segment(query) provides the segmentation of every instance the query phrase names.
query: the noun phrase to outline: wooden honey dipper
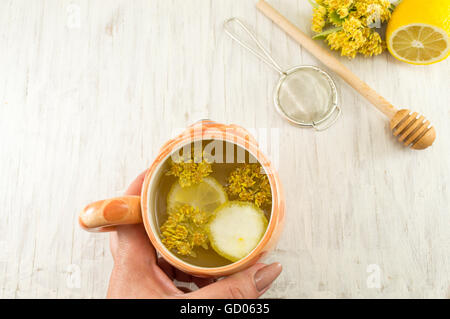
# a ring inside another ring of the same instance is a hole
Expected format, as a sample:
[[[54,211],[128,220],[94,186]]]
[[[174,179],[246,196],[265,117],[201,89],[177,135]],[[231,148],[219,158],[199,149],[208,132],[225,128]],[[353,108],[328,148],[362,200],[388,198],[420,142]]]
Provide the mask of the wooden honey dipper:
[[[404,109],[398,110],[385,99],[352,72],[325,49],[320,46],[312,39],[300,30],[275,9],[263,0],[259,0],[256,7],[265,15],[325,65],[336,73],[377,108],[390,119],[390,128],[395,136],[398,136],[398,141],[414,149],[424,149],[432,145],[436,137],[436,133],[434,127],[430,127],[430,122],[416,112],[411,113],[409,109]]]

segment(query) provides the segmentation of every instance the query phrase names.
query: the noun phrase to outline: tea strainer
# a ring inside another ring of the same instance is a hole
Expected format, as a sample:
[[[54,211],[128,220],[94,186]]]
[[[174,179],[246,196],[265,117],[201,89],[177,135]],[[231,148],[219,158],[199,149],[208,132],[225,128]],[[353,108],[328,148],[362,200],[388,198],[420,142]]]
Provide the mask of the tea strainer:
[[[284,71],[257,39],[256,37],[240,19],[236,18],[231,18],[224,23],[225,32],[242,46],[259,58],[265,63],[280,74],[279,80],[274,92],[274,103],[277,110],[282,116],[292,124],[302,127],[312,127],[318,131],[327,129],[336,122],[342,110],[338,107],[338,95],[336,86],[331,77],[324,71],[316,66],[304,65],[295,67],[288,70]],[[250,37],[262,52],[259,52],[241,40],[237,34],[232,31],[231,24],[234,23],[241,27]]]

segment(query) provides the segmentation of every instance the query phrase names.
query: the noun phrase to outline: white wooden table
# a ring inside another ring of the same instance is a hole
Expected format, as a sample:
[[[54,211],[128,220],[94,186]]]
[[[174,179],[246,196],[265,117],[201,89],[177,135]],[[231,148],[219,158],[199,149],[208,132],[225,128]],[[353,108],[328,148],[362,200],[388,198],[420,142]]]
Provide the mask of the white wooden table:
[[[280,144],[268,155],[279,162],[279,171],[287,196],[287,220],[285,230],[276,252],[268,258],[284,263],[284,273],[265,296],[285,298],[335,297],[340,298],[373,297],[450,297],[450,109],[450,60],[426,67],[417,67],[397,62],[387,53],[372,59],[340,60],[395,105],[419,111],[431,119],[439,134],[432,148],[421,152],[404,149],[391,136],[385,118],[339,79],[335,78],[340,90],[343,116],[331,129],[320,133],[290,126],[278,116],[272,105],[272,91],[278,75],[225,36],[221,25],[226,18],[238,15],[250,25],[285,67],[318,62],[254,9],[255,0],[184,0],[4,1],[0,1],[0,130],[1,146],[0,169],[0,298],[104,297],[112,264],[107,235],[83,232],[76,223],[78,210],[92,200],[119,195],[136,175],[150,165],[159,147],[176,132],[201,118],[279,133]],[[271,4],[309,34],[311,8],[306,0],[271,0]]]

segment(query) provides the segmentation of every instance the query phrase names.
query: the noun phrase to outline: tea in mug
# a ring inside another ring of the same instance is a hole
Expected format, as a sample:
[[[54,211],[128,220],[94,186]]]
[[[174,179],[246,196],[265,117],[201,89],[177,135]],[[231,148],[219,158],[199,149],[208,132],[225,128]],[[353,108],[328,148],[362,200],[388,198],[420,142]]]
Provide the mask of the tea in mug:
[[[159,178],[155,202],[156,222],[161,240],[165,247],[181,259],[193,265],[204,267],[220,267],[237,261],[247,256],[258,244],[264,235],[270,220],[272,201],[271,187],[267,175],[259,162],[247,151],[241,147],[231,143],[219,140],[208,140],[199,142],[194,142],[176,151],[165,163],[165,173]]]

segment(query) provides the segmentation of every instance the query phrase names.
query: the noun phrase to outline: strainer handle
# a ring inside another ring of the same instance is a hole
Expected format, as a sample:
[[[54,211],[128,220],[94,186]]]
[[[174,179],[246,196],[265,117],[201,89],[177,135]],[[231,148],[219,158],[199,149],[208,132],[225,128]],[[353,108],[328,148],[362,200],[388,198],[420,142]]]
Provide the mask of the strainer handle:
[[[327,129],[333,125],[337,120],[340,116],[342,112],[340,107],[338,106],[336,106],[333,112],[327,117],[322,125],[319,123],[314,123],[314,121],[312,125],[313,127],[316,131],[323,131]]]
[[[229,35],[231,38],[237,42],[243,47],[249,51],[260,59],[276,71],[281,74],[286,74],[279,65],[256,37],[249,29],[239,18],[233,17],[224,22],[224,27],[225,33]],[[250,46],[246,43],[234,32],[232,30],[230,26],[232,23],[236,23],[247,33],[262,52],[263,53],[259,52]]]

